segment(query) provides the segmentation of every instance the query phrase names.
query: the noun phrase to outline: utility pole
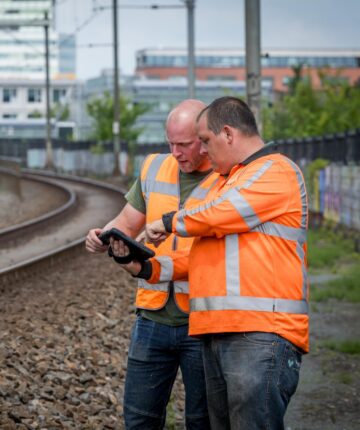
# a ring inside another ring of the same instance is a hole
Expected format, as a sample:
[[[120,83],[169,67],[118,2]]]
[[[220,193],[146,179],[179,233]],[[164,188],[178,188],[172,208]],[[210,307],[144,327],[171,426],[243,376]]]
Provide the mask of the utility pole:
[[[245,23],[246,55],[246,77],[247,99],[248,105],[254,114],[260,132],[262,127],[261,120],[261,61],[260,38],[260,0],[245,0]]]
[[[195,0],[184,0],[187,8],[187,21],[188,43],[188,97],[192,99],[195,98],[195,65],[194,42],[194,16]]]
[[[117,8],[117,0],[113,0],[113,34],[114,56],[114,106],[113,129],[113,139],[114,161],[114,167],[113,176],[120,176],[119,158],[120,154],[120,122],[119,117],[120,113],[119,106],[119,81],[118,58],[118,31]]]
[[[52,147],[51,135],[50,112],[50,76],[49,65],[49,29],[48,14],[49,13],[45,12],[44,17],[44,22],[45,44],[45,66],[46,82],[45,86],[46,100],[46,157],[45,166],[48,170],[54,168]]]

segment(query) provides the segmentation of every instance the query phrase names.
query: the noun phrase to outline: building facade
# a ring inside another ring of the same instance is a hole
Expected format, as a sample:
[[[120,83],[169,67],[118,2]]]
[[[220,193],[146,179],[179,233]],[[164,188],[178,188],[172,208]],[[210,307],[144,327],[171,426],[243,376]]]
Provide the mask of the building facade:
[[[304,74],[310,76],[316,88],[320,83],[318,75],[319,68],[325,70],[327,76],[348,81],[352,85],[360,81],[360,50],[323,50],[316,50],[294,49],[290,50],[270,49],[264,49],[261,59],[261,66],[262,80],[271,83],[274,92],[286,92],[288,88],[288,82],[294,76],[293,67],[302,65]],[[245,51],[238,49],[197,49],[195,57],[195,67],[196,79],[200,81],[224,80],[237,81],[246,81],[246,64]],[[164,80],[187,75],[187,53],[185,49],[145,49],[137,52],[136,61],[136,76],[151,79],[159,79]]]
[[[53,28],[53,0],[0,0],[0,118],[2,135],[18,137],[19,133],[22,137],[26,130],[33,130],[36,122],[41,123],[40,118],[46,118],[46,102],[45,83],[46,73],[45,50],[45,23],[49,23],[49,61],[50,83],[50,103],[54,120],[63,114],[67,108],[70,119],[75,117],[76,109],[75,99],[77,86],[75,81],[76,53],[75,39],[74,35],[58,35]],[[45,127],[43,133],[45,137]]]

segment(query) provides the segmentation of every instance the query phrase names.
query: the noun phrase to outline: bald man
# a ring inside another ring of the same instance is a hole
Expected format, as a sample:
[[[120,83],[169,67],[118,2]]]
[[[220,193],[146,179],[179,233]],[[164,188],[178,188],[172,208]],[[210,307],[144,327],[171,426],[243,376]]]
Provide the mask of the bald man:
[[[137,317],[134,325],[129,349],[124,399],[124,413],[126,429],[160,429],[164,427],[166,418],[166,408],[179,366],[181,370],[185,391],[185,420],[187,429],[206,430],[210,428],[205,391],[205,384],[200,341],[188,336],[188,321],[189,305],[187,281],[161,282],[154,285],[147,282],[152,275],[148,271],[148,266],[144,265],[136,276],[140,277],[136,299]],[[201,143],[197,136],[196,127],[196,119],[206,105],[198,100],[189,99],[182,102],[171,111],[166,121],[166,134],[171,154],[151,154],[144,161],[140,176],[126,195],[127,203],[119,215],[102,229],[98,228],[89,231],[86,241],[86,248],[90,253],[99,254],[107,250],[98,237],[101,232],[116,227],[135,239],[145,225],[160,217],[163,213],[200,203],[206,195],[217,176],[213,173],[207,156],[200,153]],[[170,235],[158,248],[154,248],[157,256],[166,260],[167,253],[173,250],[190,248],[193,239],[178,240],[174,235]],[[110,241],[116,256],[119,245],[119,241]]]

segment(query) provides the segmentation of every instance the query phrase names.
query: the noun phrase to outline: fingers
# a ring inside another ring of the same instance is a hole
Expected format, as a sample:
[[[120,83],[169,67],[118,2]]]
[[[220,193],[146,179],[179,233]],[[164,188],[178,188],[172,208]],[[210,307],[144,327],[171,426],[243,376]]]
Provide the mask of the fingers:
[[[110,238],[110,245],[112,249],[114,255],[120,257],[124,257],[130,254],[129,248],[123,242],[119,240],[115,240],[114,238]]]
[[[107,245],[104,245],[100,239],[98,237],[102,231],[102,229],[96,228],[89,231],[85,241],[85,247],[88,252],[93,253],[102,253],[106,251],[107,249]]]
[[[146,233],[144,229],[136,238],[136,241],[144,244],[146,239]]]
[[[165,230],[164,224],[163,224],[162,220],[158,220],[146,225],[146,241],[154,244],[156,247],[167,238],[168,234]]]

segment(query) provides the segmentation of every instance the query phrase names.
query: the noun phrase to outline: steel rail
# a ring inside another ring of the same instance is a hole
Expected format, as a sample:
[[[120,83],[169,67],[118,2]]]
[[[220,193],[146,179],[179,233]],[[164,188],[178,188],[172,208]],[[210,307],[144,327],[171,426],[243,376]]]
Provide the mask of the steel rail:
[[[21,280],[23,276],[29,276],[35,273],[44,266],[50,266],[54,264],[58,264],[60,260],[65,259],[84,248],[85,235],[63,245],[55,247],[50,251],[45,252],[25,260],[8,266],[4,268],[0,269],[0,286],[5,286],[15,281]],[[21,169],[21,175],[31,180],[36,176],[41,176],[55,180],[60,179],[91,186],[117,193],[122,196],[126,193],[126,189],[122,188],[96,180],[69,175],[61,174],[56,174],[52,172],[42,171],[36,171],[28,169]],[[32,225],[30,221],[5,229],[3,233],[0,230],[0,240],[7,234],[15,232],[19,233],[19,229],[29,229]],[[50,218],[45,214],[33,220],[36,226],[52,220],[58,215],[59,208],[50,212]],[[66,211],[70,206],[70,200],[61,207]],[[76,200],[76,196],[70,199],[75,204]],[[45,178],[42,182],[48,182]],[[52,181],[50,185],[55,185]],[[73,194],[72,190],[68,190]]]

